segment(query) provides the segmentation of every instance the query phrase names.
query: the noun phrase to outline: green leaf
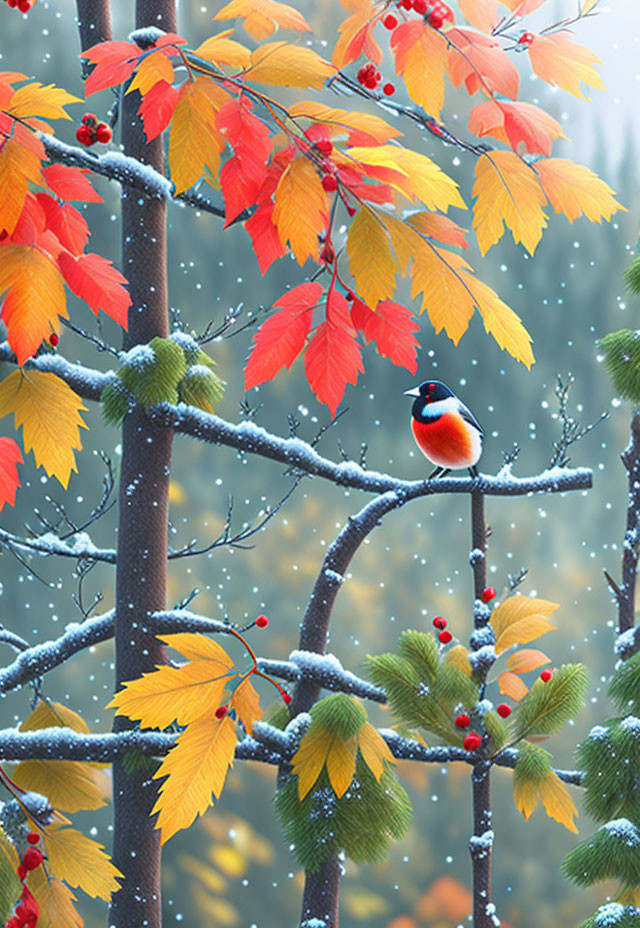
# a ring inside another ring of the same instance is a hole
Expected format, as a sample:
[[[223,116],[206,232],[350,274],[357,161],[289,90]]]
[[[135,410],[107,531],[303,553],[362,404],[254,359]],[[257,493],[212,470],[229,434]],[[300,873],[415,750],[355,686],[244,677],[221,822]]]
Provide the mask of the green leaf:
[[[605,366],[612,379],[615,391],[622,397],[636,402],[640,402],[640,332],[623,329],[606,335],[599,341],[598,346],[604,357]]]
[[[534,735],[550,735],[558,731],[566,722],[579,713],[584,704],[584,694],[588,681],[585,667],[581,664],[566,664],[557,668],[548,682],[537,679],[529,692],[518,705],[514,713],[516,740]]]
[[[619,879],[626,888],[640,885],[640,829],[628,819],[622,818],[604,823],[590,839],[581,843],[568,854],[562,865],[565,874],[575,883],[582,886],[589,886],[597,882],[613,878]]]
[[[398,642],[398,650],[401,656],[410,661],[418,673],[422,681],[429,682],[434,678],[439,666],[438,649],[433,635],[410,629],[402,632]]]
[[[629,714],[629,713],[640,716],[640,653],[635,653],[616,670],[609,685],[608,694],[614,704],[620,713]]]
[[[489,751],[492,755],[496,753],[505,745],[507,738],[507,726],[495,711],[490,711],[483,716],[484,727],[490,738]]]
[[[625,272],[624,276],[625,282],[629,290],[634,294],[640,294],[640,257],[639,255]]]
[[[178,385],[179,400],[213,414],[215,405],[224,393],[224,384],[209,367],[202,365],[195,365],[190,367]]]
[[[125,386],[120,377],[114,377],[106,385],[101,394],[102,410],[104,418],[107,424],[114,425],[120,425],[127,414],[135,407],[136,403],[135,397],[131,391]]]

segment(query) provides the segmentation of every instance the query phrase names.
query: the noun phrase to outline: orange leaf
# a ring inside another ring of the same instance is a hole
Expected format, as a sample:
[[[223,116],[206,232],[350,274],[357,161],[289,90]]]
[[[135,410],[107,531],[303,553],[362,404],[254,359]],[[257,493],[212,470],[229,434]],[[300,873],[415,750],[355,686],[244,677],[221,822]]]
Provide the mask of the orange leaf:
[[[499,18],[497,6],[495,0],[459,0],[460,11],[470,24],[482,32],[490,33]]]
[[[454,47],[449,54],[449,75],[454,86],[458,87],[464,82],[467,90],[471,95],[481,88],[486,93],[490,92],[502,94],[516,100],[519,86],[519,73],[514,63],[502,48],[495,43],[490,44],[485,41],[459,45],[454,40]],[[478,37],[482,39],[487,39],[483,36]]]
[[[289,106],[289,115],[298,118],[307,118],[314,121],[314,125],[321,123],[331,137],[348,135],[349,144],[354,146],[375,145],[383,144],[403,134],[377,116],[330,107],[316,101],[302,101]]]
[[[2,308],[2,318],[7,327],[9,344],[21,365],[35,353],[44,339],[48,338],[50,332],[58,330],[58,317],[68,318],[62,275],[54,263],[37,248],[27,245],[8,244],[0,247],[0,293],[7,291]]]
[[[408,92],[411,99],[433,117],[438,118],[444,102],[444,79],[447,68],[447,43],[445,37],[420,20],[401,24],[393,32],[391,38],[391,47],[395,57],[396,72],[403,77]]]
[[[182,85],[179,98],[173,114],[169,139],[169,161],[171,176],[177,194],[187,189],[203,176],[206,167],[216,176],[220,163],[220,152],[225,148],[225,141],[216,127],[216,116],[218,111],[229,99],[229,95],[208,78],[200,76]]]
[[[608,221],[616,210],[625,209],[614,199],[614,192],[610,187],[588,168],[565,159],[548,159],[535,162],[535,168],[543,188],[555,212],[562,213],[572,222],[582,214],[591,221],[599,222],[603,219]]]
[[[526,644],[556,628],[543,615],[529,615],[513,623],[499,635],[495,647],[497,655],[501,653],[515,644]]]
[[[490,622],[498,638],[510,626],[524,618],[532,616],[542,616],[547,617],[555,612],[560,607],[556,603],[533,597],[523,596],[518,594],[509,597],[493,610]]]
[[[497,680],[499,687],[501,693],[519,702],[529,691],[527,686],[521,678],[515,673],[511,671],[504,671],[498,675]]]
[[[326,763],[328,776],[332,787],[338,798],[342,797],[351,783],[355,774],[358,742],[356,737],[354,736],[345,741],[335,736],[327,756]]]
[[[515,242],[521,242],[529,253],[533,254],[548,220],[543,210],[546,200],[534,170],[511,151],[494,151],[479,157],[475,171],[475,182],[472,194],[476,199],[473,224],[482,255],[503,236],[505,224],[511,231]]]
[[[6,437],[0,437],[0,510],[8,502],[12,507],[15,503],[16,489],[21,486],[17,468],[17,463],[23,463],[23,457],[17,444],[13,439]]]
[[[585,98],[580,84],[604,90],[604,85],[594,65],[602,64],[601,59],[584,47],[573,43],[570,34],[566,29],[549,35],[538,35],[528,47],[532,69],[539,77],[553,86],[557,86],[578,97]]]
[[[412,213],[407,219],[407,222],[425,236],[445,244],[466,249],[468,248],[468,242],[466,238],[466,231],[446,216],[429,212]]]
[[[336,74],[336,68],[311,49],[297,46],[284,42],[273,42],[262,45],[251,53],[251,62],[246,75],[251,81],[279,86],[285,86],[321,90],[326,81]]]
[[[297,31],[311,31],[311,27],[299,11],[289,5],[271,0],[232,0],[215,15],[214,20],[221,20],[237,18],[244,18],[244,29],[257,41],[261,41],[270,37],[277,27],[293,29]]]
[[[126,91],[127,94],[136,90],[143,96],[149,92],[157,83],[163,81],[171,85],[174,79],[174,69],[169,57],[160,51],[155,53],[150,53],[141,59],[138,65],[134,76]]]
[[[231,700],[231,705],[236,711],[238,718],[243,725],[247,733],[251,734],[254,722],[260,719],[265,714],[259,705],[259,696],[252,684],[249,677],[245,677],[234,690]]]
[[[219,65],[229,65],[236,68],[244,69],[249,65],[251,57],[250,50],[240,43],[227,37],[234,31],[229,29],[215,35],[206,40],[194,51],[194,55],[205,59]]]
[[[213,797],[218,798],[222,790],[229,767],[233,765],[237,737],[235,723],[227,715],[220,720],[207,715],[190,723],[178,737],[175,744],[154,775],[155,780],[165,778],[159,789],[160,794],[152,812],[159,814],[155,827],[161,829],[163,844],[179,830],[187,827],[213,803]]]
[[[506,142],[515,150],[521,143],[528,152],[535,154],[551,155],[552,141],[557,138],[566,138],[559,123],[541,108],[529,103],[488,100],[477,106],[471,111],[469,119],[469,130],[479,136],[489,135]]]
[[[93,253],[74,255],[63,252],[58,256],[58,263],[68,287],[79,297],[84,300],[96,316],[102,311],[126,330],[127,326],[128,309],[132,302],[126,286],[127,282],[121,273],[104,257]]]
[[[363,55],[375,64],[380,65],[382,58],[382,52],[380,47],[373,37],[373,29],[383,16],[383,11],[378,10],[369,0],[356,0],[348,5],[348,9],[354,9],[353,13],[338,27],[339,37],[332,56],[332,62],[338,69],[356,60]]]
[[[507,665],[510,670],[518,674],[526,673],[550,662],[550,658],[541,651],[534,649],[522,649],[509,656],[507,660]]]
[[[578,833],[574,820],[578,813],[577,809],[566,787],[554,771],[549,770],[540,784],[539,791],[540,799],[548,816],[557,821],[571,832]]]
[[[88,178],[89,170],[58,164],[53,164],[43,169],[42,174],[46,184],[53,193],[62,200],[100,203],[104,200],[93,187]]]
[[[288,244],[301,267],[309,257],[317,260],[319,256],[319,246],[318,237],[324,233],[328,220],[327,198],[315,167],[309,159],[301,156],[295,158],[283,173],[275,193],[275,205],[273,213],[273,222],[277,227],[280,240],[283,245]]]
[[[23,209],[28,190],[28,182],[42,185],[41,161],[33,152],[24,148],[16,138],[8,138],[0,149],[0,230],[4,229],[10,236],[13,232]]]

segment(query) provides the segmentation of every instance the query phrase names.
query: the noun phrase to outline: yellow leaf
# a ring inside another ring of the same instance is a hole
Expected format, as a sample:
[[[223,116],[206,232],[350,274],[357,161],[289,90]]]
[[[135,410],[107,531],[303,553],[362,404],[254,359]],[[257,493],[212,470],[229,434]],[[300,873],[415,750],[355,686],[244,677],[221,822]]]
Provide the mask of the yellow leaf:
[[[318,236],[324,233],[328,220],[327,199],[317,172],[311,161],[305,157],[295,157],[282,175],[275,193],[275,204],[273,212],[273,221],[276,226],[283,247],[287,242],[301,267],[309,257],[317,260],[319,256],[319,247]]]
[[[578,813],[577,809],[566,787],[553,771],[549,770],[540,784],[539,789],[540,799],[548,816],[557,821],[570,831],[575,833],[579,832],[574,820]]]
[[[73,891],[59,880],[48,878],[41,866],[29,874],[28,884],[40,907],[40,915],[38,921],[38,928],[81,928],[85,923],[73,904],[77,901]]]
[[[537,805],[539,800],[539,793],[540,783],[537,779],[522,778],[517,781],[514,777],[513,784],[513,795],[516,806],[527,822]]]
[[[398,180],[403,184],[400,188],[410,198],[421,201],[428,209],[446,212],[450,206],[467,208],[458,190],[457,184],[434,163],[431,159],[412,150],[393,145],[380,145],[376,147],[353,147],[348,150],[348,155],[362,163],[376,166],[387,167],[399,172],[401,176]]]
[[[306,734],[302,739],[299,747],[291,762],[293,772],[298,778],[298,795],[301,802],[314,785],[324,766],[333,741],[333,736],[326,728],[319,726]]]
[[[161,665],[157,670],[125,684],[123,689],[116,694],[106,708],[116,708],[118,713],[141,723],[141,727],[152,727],[165,728],[174,721],[186,726],[202,717],[207,708],[219,706],[232,661],[196,660],[178,668]]]
[[[81,102],[79,98],[68,93],[63,89],[50,85],[44,86],[39,82],[35,82],[17,89],[13,95],[7,112],[13,117],[25,120],[31,117],[41,117],[47,119],[63,118],[68,119],[72,118],[64,111],[63,107],[72,103]]]
[[[600,223],[602,219],[609,221],[613,213],[620,209],[625,209],[615,199],[613,190],[593,172],[585,166],[576,164],[567,159],[557,159],[542,159],[535,163],[535,169],[545,193],[556,213],[562,213],[572,222],[583,214],[591,221]]]
[[[593,10],[599,1],[600,0],[584,0],[582,7],[580,11],[580,15],[581,17],[586,15]]]
[[[539,615],[547,617],[554,613],[559,608],[559,604],[537,598],[518,595],[514,595],[509,597],[493,610],[490,622],[498,638],[505,629],[514,623],[526,617]]]
[[[312,50],[308,48],[297,46],[284,42],[275,42],[262,45],[251,53],[251,63],[246,75],[251,81],[279,86],[286,86],[302,88],[322,89],[326,81],[336,74],[336,68]]]
[[[498,675],[497,680],[501,693],[508,696],[516,701],[520,701],[529,692],[528,688],[522,679],[515,672],[509,671],[504,671]]]
[[[512,671],[519,674],[526,673],[543,665],[550,662],[550,658],[541,651],[534,649],[522,649],[509,656],[507,660],[507,667]]]
[[[407,274],[411,261],[414,256],[417,247],[421,247],[421,243],[417,241],[413,228],[403,221],[388,213],[377,213],[389,234],[396,258],[398,270],[403,276]]]
[[[20,731],[33,731],[55,726],[68,727],[78,732],[89,733],[89,728],[83,717],[67,706],[54,701],[40,700],[26,719],[19,726]]]
[[[187,633],[163,634],[156,636],[170,647],[179,652],[186,660],[211,660],[219,663],[226,669],[230,669],[234,664],[225,650],[217,643],[203,634]]]
[[[103,846],[87,837],[78,830],[70,828],[48,828],[45,832],[44,843],[50,871],[56,879],[63,880],[72,887],[81,889],[92,897],[97,897],[105,900],[120,887],[117,878],[122,876],[104,851]]]
[[[0,230],[5,229],[10,236],[13,232],[24,206],[29,182],[36,184],[44,185],[41,173],[41,161],[35,153],[26,148],[15,138],[8,138],[0,150]]]
[[[350,224],[347,242],[347,251],[350,269],[355,279],[357,292],[368,305],[375,309],[377,303],[392,296],[395,290],[395,277],[396,263],[392,254],[388,236],[384,226],[375,211],[365,206],[361,208]]]
[[[244,69],[250,64],[251,56],[250,50],[240,43],[227,37],[234,31],[230,29],[213,36],[206,40],[194,51],[194,55],[213,62],[218,65],[229,65],[233,67]]]
[[[40,248],[21,244],[7,244],[0,249],[0,294],[7,290],[1,315],[7,327],[9,344],[21,365],[38,350],[42,341],[59,328],[58,317],[68,318],[63,280],[57,265]]]
[[[175,744],[154,775],[158,779],[166,778],[160,787],[160,794],[152,812],[159,814],[156,825],[162,832],[162,844],[178,831],[188,826],[213,803],[212,795],[218,798],[222,790],[228,769],[233,763],[237,736],[234,722],[227,716],[219,721],[210,714],[189,724],[178,737]]]
[[[546,200],[534,170],[512,151],[494,151],[479,157],[475,171],[475,182],[472,194],[476,199],[473,224],[483,256],[504,234],[504,223],[511,230],[515,243],[521,242],[528,251],[533,254],[547,223],[547,218],[543,210]]]
[[[135,75],[126,92],[127,94],[135,90],[144,96],[157,82],[164,81],[172,85],[174,78],[174,70],[170,59],[162,53],[150,53],[141,59],[136,69]]]
[[[259,696],[252,684],[249,677],[245,677],[234,690],[231,703],[244,727],[248,734],[251,734],[254,722],[260,719],[265,714],[259,705]]]
[[[530,615],[512,624],[499,635],[495,647],[497,655],[515,644],[525,644],[556,628],[546,618],[540,615]]]
[[[357,754],[357,740],[354,736],[345,741],[338,737],[334,737],[327,757],[326,764],[329,780],[334,791],[339,799],[345,793],[354,777]]]
[[[213,175],[218,175],[220,163],[220,153],[227,143],[216,127],[216,113],[229,99],[228,94],[207,77],[197,77],[182,85],[172,120],[169,141],[169,161],[171,178],[175,186],[175,194],[181,193],[198,181],[208,167]]]
[[[356,131],[371,136],[372,143],[380,144],[402,135],[402,133],[377,116],[330,107],[316,101],[302,101],[289,106],[289,114],[295,118],[306,118],[319,122],[328,127],[332,136],[342,135]]]
[[[472,268],[459,254],[445,251],[430,243],[424,242],[414,260],[411,295],[413,299],[418,293],[423,292],[421,312],[427,309],[430,320],[437,334],[443,329],[456,346],[467,328],[474,311],[474,301],[461,272]]]
[[[105,805],[111,791],[110,779],[105,772],[81,761],[43,760],[27,760],[18,764],[12,775],[13,780],[24,789],[34,791],[46,796],[53,807],[71,813],[83,810],[91,810],[100,808]]]
[[[293,29],[297,31],[312,31],[310,27],[300,12],[289,5],[271,0],[232,0],[215,15],[214,20],[220,20],[238,18],[244,18],[244,29],[257,41],[261,41],[271,36],[277,27]]]
[[[510,355],[530,368],[535,361],[531,346],[532,338],[523,325],[518,315],[500,299],[496,293],[488,285],[468,274],[462,274],[465,282],[473,297],[476,306],[482,317],[485,330],[494,337],[500,348],[507,351]]]
[[[597,56],[587,49],[571,41],[571,33],[565,29],[548,35],[537,35],[529,48],[530,61],[533,70],[540,78],[553,86],[558,86],[576,97],[585,98],[581,84],[604,90],[604,85],[594,65],[603,63]]]
[[[395,68],[398,75],[403,77],[408,93],[412,100],[433,117],[438,118],[444,102],[444,80],[447,69],[447,43],[445,37],[438,31],[426,25],[422,20],[400,24],[392,33],[391,46],[395,56]]]
[[[36,465],[43,466],[49,476],[55,476],[66,490],[71,472],[77,470],[73,450],[82,448],[78,428],[87,428],[78,412],[85,409],[79,398],[68,385],[54,374],[32,370],[25,374],[18,369],[7,376],[0,384],[0,417],[12,412],[16,429],[23,427],[23,444],[26,454],[33,448]]]
[[[457,668],[469,678],[472,674],[472,669],[467,650],[463,645],[457,645],[447,651],[443,659],[443,663]]]
[[[358,734],[358,748],[363,759],[378,781],[385,769],[384,762],[395,764],[396,762],[387,744],[381,735],[369,722],[364,722]]]
[[[353,13],[338,26],[339,37],[332,56],[332,62],[337,68],[341,68],[359,58],[363,53],[372,62],[379,65],[382,59],[382,52],[373,35],[373,31],[376,24],[382,17],[382,12],[369,0],[353,0],[355,1],[342,4]]]

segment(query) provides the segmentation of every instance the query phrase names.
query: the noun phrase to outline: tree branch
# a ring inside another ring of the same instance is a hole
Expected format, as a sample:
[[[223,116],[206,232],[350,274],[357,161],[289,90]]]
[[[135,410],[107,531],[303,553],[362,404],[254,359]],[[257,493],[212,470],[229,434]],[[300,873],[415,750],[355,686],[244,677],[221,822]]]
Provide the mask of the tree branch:
[[[635,617],[635,596],[638,562],[640,547],[640,412],[635,412],[632,419],[630,443],[620,457],[628,473],[628,503],[625,535],[623,545],[622,568],[622,582],[619,590],[614,593],[618,608],[618,632],[623,633],[633,628]]]
[[[67,383],[81,398],[99,401],[102,391],[108,382],[116,375],[112,372],[104,373],[77,363],[70,362],[61,355],[46,353],[30,359],[25,366],[25,373],[30,369],[54,373]],[[0,342],[0,361],[16,364],[17,360],[8,342]]]

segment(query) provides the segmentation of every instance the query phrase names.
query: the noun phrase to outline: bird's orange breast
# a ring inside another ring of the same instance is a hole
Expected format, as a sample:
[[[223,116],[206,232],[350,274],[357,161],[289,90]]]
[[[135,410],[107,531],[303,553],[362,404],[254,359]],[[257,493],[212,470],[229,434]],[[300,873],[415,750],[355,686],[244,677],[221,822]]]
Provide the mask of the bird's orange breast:
[[[474,435],[471,427],[458,413],[448,412],[429,423],[423,423],[413,418],[411,424],[414,437],[421,451],[431,462],[439,466],[456,469],[472,466],[479,459],[481,447],[479,435]]]

